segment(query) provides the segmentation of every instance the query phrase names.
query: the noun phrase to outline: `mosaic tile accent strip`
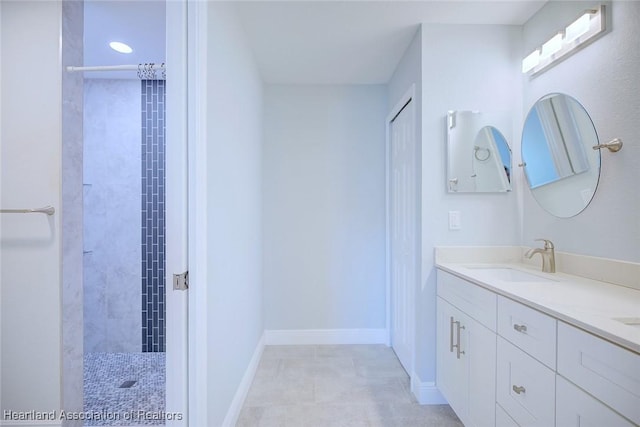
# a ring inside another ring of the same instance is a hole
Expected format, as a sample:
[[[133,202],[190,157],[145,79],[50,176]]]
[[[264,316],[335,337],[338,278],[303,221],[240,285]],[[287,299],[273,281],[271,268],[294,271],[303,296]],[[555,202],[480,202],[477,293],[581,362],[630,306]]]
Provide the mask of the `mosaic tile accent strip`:
[[[146,425],[165,425],[165,380],[166,376],[165,359],[165,353],[157,352],[145,353],[87,353],[84,357],[84,413],[87,417],[84,421],[84,426],[123,426]],[[119,387],[126,381],[137,381],[134,385],[128,388]]]
[[[141,167],[142,185],[142,332],[142,352],[163,352],[165,348],[165,110],[165,80],[141,80],[142,100],[142,163]]]

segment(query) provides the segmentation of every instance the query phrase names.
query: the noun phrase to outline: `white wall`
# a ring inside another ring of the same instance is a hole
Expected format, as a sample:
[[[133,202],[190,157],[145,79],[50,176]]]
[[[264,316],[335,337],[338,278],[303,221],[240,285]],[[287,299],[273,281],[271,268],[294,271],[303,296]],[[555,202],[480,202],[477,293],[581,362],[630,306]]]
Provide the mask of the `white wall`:
[[[60,67],[61,2],[6,2],[1,2],[1,77],[2,126],[0,130],[1,183],[0,206],[4,208],[28,208],[51,205],[57,209],[52,218],[41,214],[4,214],[0,215],[1,323],[2,358],[0,362],[1,410],[44,411],[60,410],[61,404],[61,238],[61,114],[62,100]]]
[[[592,44],[534,78],[523,77],[524,91],[523,107],[525,114],[538,98],[548,93],[561,92],[576,98],[590,114],[601,142],[607,142],[614,138],[621,138],[625,144],[622,151],[614,154],[602,149],[601,177],[595,196],[586,210],[572,218],[558,219],[540,208],[527,189],[524,196],[523,222],[523,245],[534,246],[533,238],[542,237],[552,239],[558,251],[637,262],[640,262],[640,192],[637,187],[640,180],[640,144],[637,127],[640,122],[640,87],[637,76],[640,65],[640,52],[638,48],[640,13],[640,2],[615,1],[607,11],[610,16],[610,31]],[[554,32],[568,24],[593,2],[550,2],[524,25],[522,57],[548,39]]]
[[[422,29],[422,196],[422,278],[417,304],[418,321],[416,371],[423,382],[435,381],[435,290],[434,247],[457,245],[516,245],[520,242],[517,181],[513,192],[494,194],[447,194],[446,189],[446,111],[451,110],[478,110],[496,117],[496,126],[503,134],[512,148],[519,135],[521,105],[519,64],[521,59],[520,28],[512,26],[472,25],[441,25],[423,24]],[[450,210],[460,211],[462,230],[448,230],[448,214]]]
[[[207,98],[208,118],[207,175],[199,178],[207,180],[208,228],[207,338],[208,425],[220,426],[263,333],[262,311],[261,256],[261,173],[262,139],[262,84],[247,42],[230,5],[211,2],[208,13],[208,65]]]
[[[139,80],[86,79],[85,83],[84,138],[84,352],[141,352],[141,236],[141,84]]]
[[[384,122],[386,114],[386,87],[379,85],[337,86],[271,85],[265,88],[265,145],[263,153],[263,232],[264,306],[265,328],[279,330],[314,329],[385,329],[385,215]]]

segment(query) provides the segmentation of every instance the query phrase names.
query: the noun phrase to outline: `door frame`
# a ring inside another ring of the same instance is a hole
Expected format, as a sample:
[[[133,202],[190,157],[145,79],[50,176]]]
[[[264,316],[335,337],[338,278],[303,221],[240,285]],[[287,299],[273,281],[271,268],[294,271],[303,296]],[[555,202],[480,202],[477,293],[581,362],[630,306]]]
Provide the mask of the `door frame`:
[[[187,6],[185,2],[165,1],[166,19],[166,61],[169,65],[166,92],[166,99],[171,101],[166,103],[166,157],[165,176],[166,202],[165,206],[166,224],[166,275],[165,279],[166,323],[166,371],[165,394],[167,414],[181,414],[181,417],[167,416],[166,425],[173,427],[186,427],[188,423],[188,340],[188,291],[173,290],[172,278],[174,273],[181,273],[188,269],[188,172],[187,151],[188,147],[187,68]]]
[[[166,419],[166,425],[176,427],[208,425],[207,397],[207,290],[205,285],[207,274],[207,168],[206,136],[207,132],[207,3],[198,0],[166,1],[167,58],[169,78],[167,88],[168,127],[167,142],[167,226],[172,228],[167,230],[167,351],[171,342],[173,353],[167,352],[166,399],[166,413],[176,412],[182,414],[182,419]],[[173,290],[172,275],[189,271],[189,287],[187,291]]]
[[[391,110],[385,121],[385,180],[386,240],[385,244],[386,290],[386,312],[387,346],[392,346],[391,303],[391,200],[390,196],[391,192],[391,126],[392,122],[395,118],[409,102],[416,102],[416,85],[412,84]],[[415,302],[410,313],[411,335],[410,350],[411,356],[409,377],[414,377],[416,345],[415,344],[415,333],[416,329],[415,320]],[[412,300],[415,301],[417,285],[420,279],[420,271],[419,267],[420,263],[418,247],[421,240],[418,235],[416,241],[415,282],[411,294]],[[422,229],[419,225],[420,218],[419,211],[420,207],[419,190],[419,168],[416,166],[416,216],[418,223],[415,231]],[[414,128],[416,123],[416,113],[417,109],[415,104],[412,109]],[[414,138],[417,138],[417,133],[414,131]],[[416,146],[420,142],[416,140]]]
[[[207,43],[208,3],[200,0],[186,0],[188,29],[187,35],[188,41],[187,55],[188,83],[187,91],[188,101],[188,148],[187,152],[188,164],[188,245],[189,259],[188,263],[190,288],[188,292],[188,366],[188,417],[190,426],[208,426],[208,368],[207,309],[208,300],[207,283],[208,252],[207,247],[208,230],[207,223],[208,201],[207,142],[208,122],[207,117],[208,87],[207,82],[208,60]]]

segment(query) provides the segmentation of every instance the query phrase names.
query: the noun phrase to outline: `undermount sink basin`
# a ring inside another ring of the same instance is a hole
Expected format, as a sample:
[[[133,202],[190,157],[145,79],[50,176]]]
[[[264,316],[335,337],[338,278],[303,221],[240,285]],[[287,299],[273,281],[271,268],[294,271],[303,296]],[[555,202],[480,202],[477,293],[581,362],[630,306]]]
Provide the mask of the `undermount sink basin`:
[[[554,282],[555,280],[540,276],[516,269],[504,267],[476,267],[470,266],[469,269],[481,271],[491,276],[491,278],[498,280],[512,282]]]
[[[630,318],[613,318],[612,320],[625,324],[625,325],[633,327],[637,329],[640,329],[640,317],[632,317]]]

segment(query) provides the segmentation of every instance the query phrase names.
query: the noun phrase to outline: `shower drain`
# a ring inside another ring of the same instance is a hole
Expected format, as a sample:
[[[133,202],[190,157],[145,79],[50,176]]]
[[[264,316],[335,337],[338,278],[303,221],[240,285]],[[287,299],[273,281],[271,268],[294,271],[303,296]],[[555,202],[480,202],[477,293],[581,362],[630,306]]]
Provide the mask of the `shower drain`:
[[[120,388],[130,388],[138,382],[134,380],[126,380],[128,381],[124,381],[119,387]]]

